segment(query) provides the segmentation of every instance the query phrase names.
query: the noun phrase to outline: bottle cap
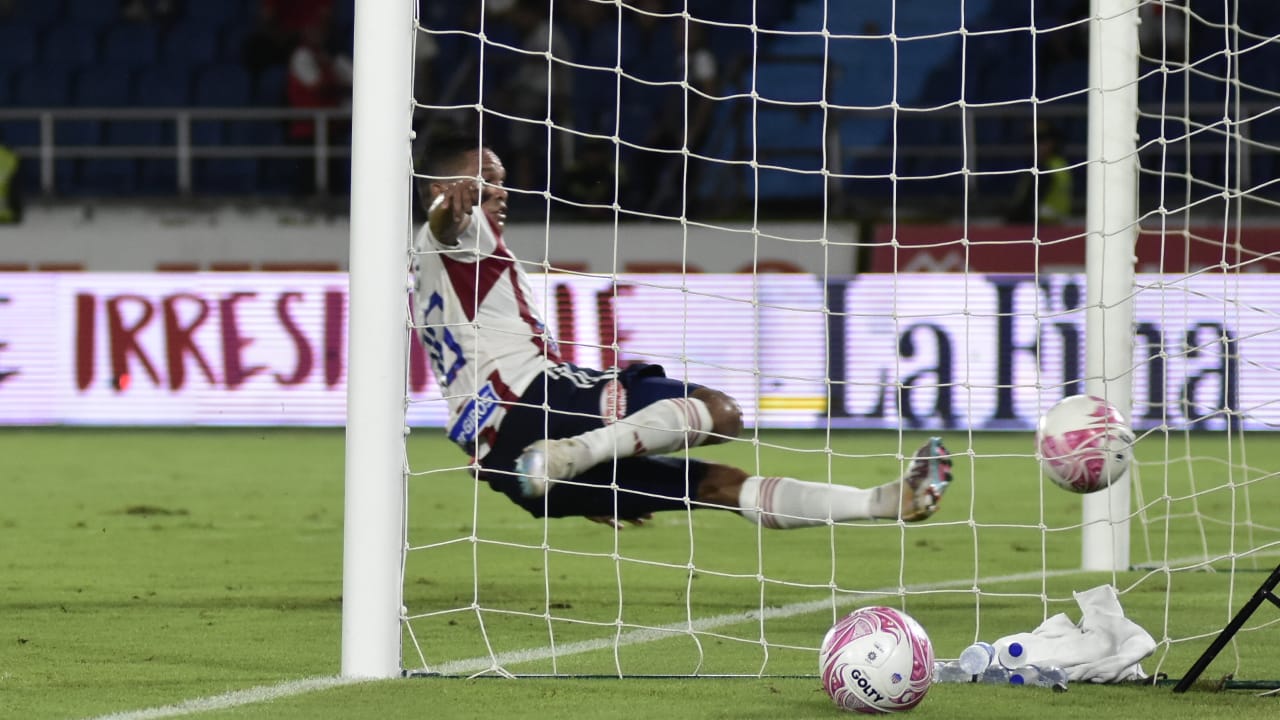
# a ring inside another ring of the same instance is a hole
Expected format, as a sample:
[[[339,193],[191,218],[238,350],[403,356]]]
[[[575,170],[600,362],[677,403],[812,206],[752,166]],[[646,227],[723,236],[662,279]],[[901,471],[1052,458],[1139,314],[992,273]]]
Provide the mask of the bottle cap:
[[[1016,674],[1011,675],[1009,680],[1010,684],[1017,685],[1025,685],[1025,678],[1020,674],[1014,673]]]
[[[1018,642],[1009,643],[1007,650],[1010,656],[1015,657],[1020,657],[1023,653],[1024,647]]]

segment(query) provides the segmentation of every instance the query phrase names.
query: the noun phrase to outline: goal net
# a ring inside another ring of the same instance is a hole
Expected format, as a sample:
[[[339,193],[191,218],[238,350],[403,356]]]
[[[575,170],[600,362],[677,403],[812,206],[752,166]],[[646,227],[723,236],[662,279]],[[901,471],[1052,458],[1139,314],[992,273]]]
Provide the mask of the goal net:
[[[404,514],[379,521],[402,532],[393,598],[401,608],[394,658],[410,675],[814,675],[819,640],[834,620],[860,605],[894,605],[920,620],[943,659],[972,642],[1030,630],[1056,612],[1080,618],[1072,593],[1112,583],[1127,613],[1159,643],[1145,671],[1180,676],[1280,558],[1280,457],[1272,447],[1280,409],[1280,298],[1271,279],[1280,268],[1280,27],[1268,3],[1240,0],[1047,2],[974,0],[729,3],[706,0],[480,0],[468,3],[422,3],[414,22],[414,124],[420,131],[450,124],[478,134],[506,163],[510,213],[503,240],[530,273],[535,299],[565,359],[592,368],[659,362],[671,376],[725,391],[739,400],[747,429],[731,443],[674,453],[732,464],[752,474],[867,487],[899,477],[919,443],[939,434],[955,458],[955,483],[928,522],[833,522],[798,530],[770,530],[695,504],[622,531],[578,518],[537,519],[472,477],[472,460],[445,439],[447,410],[421,342],[410,341],[399,406],[410,428],[402,449]],[[1038,417],[1061,397],[1083,392],[1104,395],[1130,416],[1139,440],[1131,473],[1114,488],[1082,499],[1044,480],[1031,438]],[[1280,677],[1266,633],[1280,618],[1259,612],[1213,668],[1240,678]],[[353,328],[361,320],[353,243]],[[413,259],[407,232],[396,238],[406,266]],[[404,315],[414,339],[430,321]],[[349,509],[348,594],[355,558]],[[361,454],[348,457],[348,499]]]

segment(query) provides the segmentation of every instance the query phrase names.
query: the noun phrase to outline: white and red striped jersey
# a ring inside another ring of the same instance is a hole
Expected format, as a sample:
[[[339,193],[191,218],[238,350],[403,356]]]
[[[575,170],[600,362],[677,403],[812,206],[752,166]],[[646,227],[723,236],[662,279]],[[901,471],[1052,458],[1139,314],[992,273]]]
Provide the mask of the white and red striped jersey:
[[[518,400],[534,378],[560,361],[555,343],[545,335],[545,325],[527,276],[503,241],[499,227],[476,205],[468,228],[459,236],[457,246],[441,245],[425,223],[416,237],[414,315],[418,338],[424,343],[433,370],[449,408],[448,437],[481,459],[488,452],[505,411],[501,403]]]

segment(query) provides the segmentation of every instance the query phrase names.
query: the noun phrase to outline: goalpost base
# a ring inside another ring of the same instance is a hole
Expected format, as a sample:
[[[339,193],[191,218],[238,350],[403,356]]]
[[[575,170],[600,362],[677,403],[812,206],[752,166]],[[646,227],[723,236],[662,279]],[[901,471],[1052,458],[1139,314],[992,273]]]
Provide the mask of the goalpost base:
[[[1189,689],[1218,654],[1231,640],[1249,618],[1266,600],[1280,608],[1280,599],[1275,592],[1280,582],[1280,564],[1275,569],[1200,657],[1174,688],[1174,693],[1182,693]],[[1267,682],[1262,688],[1253,687],[1249,689],[1280,689],[1280,682]],[[1225,688],[1232,681],[1228,678],[1224,683]]]

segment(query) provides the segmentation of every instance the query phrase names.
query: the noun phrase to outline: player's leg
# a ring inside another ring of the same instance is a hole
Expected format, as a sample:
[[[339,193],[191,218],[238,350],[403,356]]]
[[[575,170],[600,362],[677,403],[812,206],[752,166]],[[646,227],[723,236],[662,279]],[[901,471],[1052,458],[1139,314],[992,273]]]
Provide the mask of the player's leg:
[[[613,405],[621,417],[592,430],[564,438],[542,440],[531,445],[518,461],[517,471],[528,476],[558,479],[572,478],[594,466],[612,459],[664,454],[699,445],[720,443],[737,436],[742,430],[741,410],[732,398],[719,391],[666,378],[658,365],[628,367],[616,380],[601,389],[606,402],[613,393]]]
[[[599,464],[570,479],[557,481],[550,492],[540,498],[528,499],[521,503],[536,515],[545,513],[548,517],[583,517],[619,527],[624,523],[641,521],[656,513],[678,510],[683,511],[699,508],[699,486],[710,469],[717,466],[698,460],[661,456],[626,458]]]
[[[825,525],[829,519],[836,522],[872,519],[900,519],[910,522],[922,520],[933,514],[951,480],[951,460],[939,438],[933,438],[918,450],[902,478],[877,487],[865,489],[851,486],[803,481],[794,478],[751,476],[739,469],[724,465],[711,465],[699,484],[697,499],[703,503],[737,511],[746,519],[768,528],[784,529]]]
[[[548,479],[578,478],[597,465],[607,465],[597,484],[611,485],[614,458],[626,459],[650,450],[636,451],[636,445],[655,445],[664,453],[683,446],[723,440],[717,434],[737,434],[741,429],[740,411],[727,395],[667,378],[658,365],[633,365],[624,370],[605,372],[564,364],[548,369],[543,377],[533,382],[518,402],[509,406],[491,447],[481,461],[483,480],[539,516],[544,511],[525,502],[542,497],[549,490]],[[610,429],[616,423],[635,431],[630,435]],[[583,514],[567,510],[555,514]],[[552,467],[547,471],[548,455]],[[593,504],[583,501],[581,508]]]

